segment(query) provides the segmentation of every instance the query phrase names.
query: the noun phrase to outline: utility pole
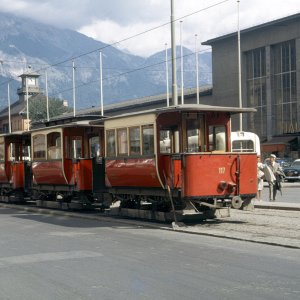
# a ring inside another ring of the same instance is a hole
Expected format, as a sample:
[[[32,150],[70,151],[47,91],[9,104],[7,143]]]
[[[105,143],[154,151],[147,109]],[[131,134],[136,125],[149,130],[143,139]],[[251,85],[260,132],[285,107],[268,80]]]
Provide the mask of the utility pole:
[[[238,37],[238,75],[239,93],[239,107],[242,108],[242,91],[241,72],[241,56],[240,37],[240,33],[239,14],[239,6],[240,0],[237,0],[237,13],[238,19],[237,21],[238,29],[237,33]],[[243,129],[243,120],[242,113],[240,113],[239,116],[239,130],[242,131]]]
[[[178,105],[177,88],[176,65],[176,50],[175,31],[175,26],[174,21],[175,23],[174,12],[174,5],[173,0],[171,0],[171,35],[172,63],[172,95],[173,105],[176,106]]]

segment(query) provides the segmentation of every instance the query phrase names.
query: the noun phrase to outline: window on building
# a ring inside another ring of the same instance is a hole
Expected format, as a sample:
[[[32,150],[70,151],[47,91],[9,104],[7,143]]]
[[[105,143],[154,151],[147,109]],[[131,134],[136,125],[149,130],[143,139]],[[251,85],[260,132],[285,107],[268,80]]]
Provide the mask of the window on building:
[[[272,106],[273,134],[291,133],[300,131],[297,125],[297,108],[296,69],[296,56],[295,41],[293,40],[274,45],[271,49],[272,65],[272,77],[273,97]]]
[[[248,106],[253,107],[257,109],[257,113],[253,114],[249,114],[248,118],[249,122],[249,127],[250,131],[254,132],[263,137],[267,137],[266,118],[267,113],[266,88],[266,57],[265,48],[258,48],[253,50],[246,52],[246,66],[247,70],[246,74],[247,78],[247,102]]]

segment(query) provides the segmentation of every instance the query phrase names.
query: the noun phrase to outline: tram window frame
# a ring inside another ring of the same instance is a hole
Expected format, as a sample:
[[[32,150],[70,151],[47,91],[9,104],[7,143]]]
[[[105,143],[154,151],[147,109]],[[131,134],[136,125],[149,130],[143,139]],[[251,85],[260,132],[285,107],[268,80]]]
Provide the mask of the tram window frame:
[[[128,156],[128,134],[127,127],[123,128],[118,128],[117,131],[117,155],[120,156]]]
[[[33,137],[33,159],[38,160],[46,160],[46,138],[45,134],[38,134],[34,136]]]
[[[227,150],[227,139],[228,139],[227,135],[226,126],[224,125],[209,125],[208,129],[209,139],[209,151],[215,151],[226,152]],[[223,133],[224,135],[224,140],[222,137],[221,139]],[[219,138],[218,139],[218,135],[219,133],[219,137]],[[210,138],[211,136],[212,138],[212,139]],[[219,130],[222,129],[221,131]]]
[[[152,124],[148,124],[150,125],[143,125],[142,128],[142,154],[145,155],[153,155],[154,153],[154,125]],[[149,131],[150,129],[150,134],[145,131]]]
[[[71,155],[72,159],[77,159],[84,158],[83,151],[83,140],[82,136],[72,136],[71,139]],[[78,147],[79,146],[81,147]]]
[[[19,143],[15,143],[13,142],[9,144],[8,149],[8,161],[14,162],[15,161],[21,161],[21,145]]]
[[[5,146],[4,142],[1,142],[0,145],[0,161],[4,161],[5,159]]]
[[[62,159],[61,146],[61,133],[56,131],[47,134],[47,159],[50,160]]]
[[[255,152],[255,145],[253,140],[247,139],[249,140],[233,140],[232,142],[231,151],[234,152]]]
[[[129,152],[131,156],[140,155],[141,153],[141,131],[140,126],[132,126],[134,127],[129,127]]]
[[[172,148],[173,143],[172,138],[172,131],[168,129],[162,129],[159,131],[160,137],[160,143],[159,147],[161,155],[162,154],[168,154],[172,153]]]
[[[115,129],[110,129],[106,130],[106,156],[108,157],[112,157],[116,156],[116,136]]]
[[[91,136],[88,141],[89,145],[89,154],[90,158],[97,158],[101,157],[102,153],[101,152],[101,143],[100,138],[97,134],[96,136]]]

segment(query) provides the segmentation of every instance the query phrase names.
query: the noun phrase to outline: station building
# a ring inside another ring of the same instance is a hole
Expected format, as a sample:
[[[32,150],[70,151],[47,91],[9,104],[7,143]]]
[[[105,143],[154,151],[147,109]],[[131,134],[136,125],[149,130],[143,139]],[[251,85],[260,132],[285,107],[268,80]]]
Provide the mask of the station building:
[[[242,91],[242,106],[257,108],[257,113],[243,117],[243,130],[257,133],[261,139],[262,153],[268,154],[272,152],[282,157],[287,156],[294,158],[300,157],[300,31],[300,13],[252,27],[240,31]],[[203,43],[212,47],[212,76],[213,80],[212,103],[218,105],[239,106],[238,65],[238,32],[229,34],[208,40]],[[234,119],[233,126],[234,131],[239,129],[238,119]]]

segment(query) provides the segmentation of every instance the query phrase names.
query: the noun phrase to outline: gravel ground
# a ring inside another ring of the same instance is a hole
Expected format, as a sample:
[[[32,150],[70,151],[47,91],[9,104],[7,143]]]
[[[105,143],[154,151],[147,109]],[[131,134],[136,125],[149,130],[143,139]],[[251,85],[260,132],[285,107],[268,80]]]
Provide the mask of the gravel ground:
[[[181,230],[195,233],[219,236],[256,242],[278,245],[287,247],[300,248],[300,211],[271,210],[271,209],[256,209],[253,212],[237,210],[231,210],[231,216],[227,218],[208,221],[192,226],[180,227],[176,230]]]

